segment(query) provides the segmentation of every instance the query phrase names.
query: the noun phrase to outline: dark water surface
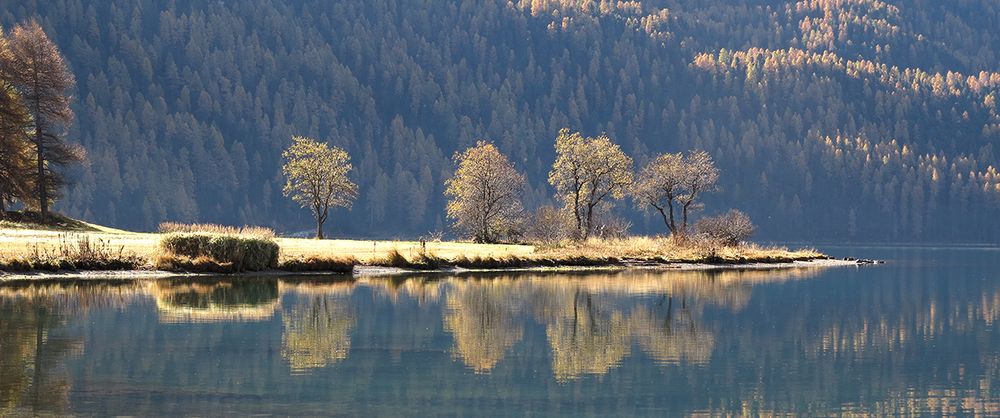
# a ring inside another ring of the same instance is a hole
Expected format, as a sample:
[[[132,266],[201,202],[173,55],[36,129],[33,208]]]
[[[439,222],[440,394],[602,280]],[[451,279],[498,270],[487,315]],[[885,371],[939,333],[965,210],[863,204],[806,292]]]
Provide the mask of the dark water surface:
[[[996,416],[1000,408],[1000,251],[992,249],[830,249],[835,256],[860,255],[891,260],[886,266],[818,270],[466,276],[444,276],[350,281],[277,279],[36,284],[0,287],[0,415],[348,415],[352,416],[505,415],[565,416],[730,414],[931,414]]]

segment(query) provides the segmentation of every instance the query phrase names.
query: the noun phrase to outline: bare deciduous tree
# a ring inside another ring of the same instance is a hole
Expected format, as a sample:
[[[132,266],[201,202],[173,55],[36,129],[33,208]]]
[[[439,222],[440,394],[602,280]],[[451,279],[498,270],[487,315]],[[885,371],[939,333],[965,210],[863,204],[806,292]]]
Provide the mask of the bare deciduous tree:
[[[702,193],[716,191],[719,177],[719,171],[710,155],[706,152],[698,150],[690,153],[685,159],[684,193],[677,197],[682,207],[682,231],[687,231],[689,215],[693,210],[699,209],[702,205],[699,201]]]
[[[643,209],[651,206],[660,214],[665,224],[672,234],[680,235],[675,219],[675,205],[677,198],[682,192],[685,172],[684,167],[684,157],[679,153],[675,154],[661,154],[654,159],[639,173],[638,178],[632,190],[632,196],[637,206]]]
[[[700,198],[703,193],[716,190],[719,176],[719,171],[710,156],[703,151],[693,151],[686,156],[679,154],[662,154],[655,158],[640,172],[639,177],[632,191],[632,195],[637,205],[643,208],[652,207],[657,211],[672,234],[682,236],[687,233],[689,216],[695,210],[701,207]],[[676,217],[678,209],[681,213],[681,225],[677,224]]]
[[[457,167],[454,176],[446,181],[445,195],[449,197],[447,208],[448,217],[454,220],[454,226],[478,242],[495,242],[503,238],[509,238],[523,215],[521,196],[525,182],[524,176],[515,170],[511,162],[491,142],[479,141],[476,146],[472,147],[461,153],[455,153],[454,160]]]
[[[587,239],[593,231],[595,210],[602,204],[610,204],[610,199],[619,199],[624,197],[626,189],[633,181],[632,167],[634,162],[606,134],[595,137],[585,137],[579,133],[563,128],[556,139],[557,158],[549,175],[549,181],[556,189],[558,198],[563,201],[565,208],[571,212],[575,221],[576,238]]]
[[[350,207],[357,196],[357,186],[346,175],[353,169],[347,152],[337,147],[332,147],[312,139],[296,136],[291,146],[282,153],[285,160],[283,169],[286,179],[284,194],[302,206],[311,209],[316,221],[316,239],[324,239],[323,226],[328,217],[330,207]]]

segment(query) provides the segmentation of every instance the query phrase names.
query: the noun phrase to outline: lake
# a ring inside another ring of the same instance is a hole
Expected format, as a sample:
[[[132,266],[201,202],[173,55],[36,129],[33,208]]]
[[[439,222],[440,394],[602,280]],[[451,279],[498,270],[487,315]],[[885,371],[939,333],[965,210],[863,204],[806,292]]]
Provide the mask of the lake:
[[[283,415],[408,416],[449,415],[502,416],[622,416],[788,414],[899,414],[1000,415],[1000,250],[976,248],[820,248],[833,255],[887,259],[887,265],[818,270],[513,274],[344,279],[239,279],[45,283],[0,287],[0,415]]]

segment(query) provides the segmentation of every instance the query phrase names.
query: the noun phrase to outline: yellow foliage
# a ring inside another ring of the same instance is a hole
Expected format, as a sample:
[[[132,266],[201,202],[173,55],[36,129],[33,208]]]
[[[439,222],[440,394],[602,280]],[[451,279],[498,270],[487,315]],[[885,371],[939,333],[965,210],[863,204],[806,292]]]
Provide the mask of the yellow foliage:
[[[455,227],[478,242],[494,242],[509,237],[521,219],[523,210],[520,198],[525,182],[524,176],[517,172],[509,160],[491,142],[479,141],[477,145],[455,155],[454,159],[457,169],[453,177],[447,180],[445,194],[449,199],[447,206],[447,216],[455,221]]]
[[[347,175],[352,169],[349,156],[346,151],[308,138],[295,136],[291,146],[283,152],[284,163],[283,170],[287,180],[283,190],[284,194],[302,206],[311,210],[317,221],[317,237],[322,239],[322,225],[325,221],[330,207],[350,207],[358,194],[357,185],[350,180]]]
[[[594,215],[601,205],[608,205],[610,199],[620,199],[625,196],[626,188],[633,183],[633,160],[615,143],[605,134],[595,137],[585,137],[580,133],[564,128],[559,133],[556,140],[556,149],[557,157],[549,176],[549,183],[556,188],[557,198],[562,201],[566,209],[572,213],[578,237],[587,238],[594,229]]]

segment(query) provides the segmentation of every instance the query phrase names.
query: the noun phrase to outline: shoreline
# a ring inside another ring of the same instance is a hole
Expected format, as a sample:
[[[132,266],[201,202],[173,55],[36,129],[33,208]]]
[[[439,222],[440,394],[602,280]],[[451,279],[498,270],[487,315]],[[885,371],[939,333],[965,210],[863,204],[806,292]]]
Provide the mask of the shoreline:
[[[44,272],[46,271],[7,273],[0,272],[0,286],[18,283],[57,281],[118,280],[124,281],[199,278],[258,278],[334,276],[341,278],[388,277],[422,275],[457,275],[477,273],[584,272],[641,270],[666,272],[675,271],[750,270],[779,270],[809,268],[828,268],[867,265],[856,260],[826,259],[771,263],[763,262],[714,264],[677,262],[673,263],[603,265],[591,266],[557,266],[487,269],[473,269],[453,268],[422,270],[393,267],[357,265],[351,273],[321,272],[289,272],[277,270],[230,274],[190,273],[155,270],[88,271]]]

